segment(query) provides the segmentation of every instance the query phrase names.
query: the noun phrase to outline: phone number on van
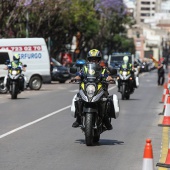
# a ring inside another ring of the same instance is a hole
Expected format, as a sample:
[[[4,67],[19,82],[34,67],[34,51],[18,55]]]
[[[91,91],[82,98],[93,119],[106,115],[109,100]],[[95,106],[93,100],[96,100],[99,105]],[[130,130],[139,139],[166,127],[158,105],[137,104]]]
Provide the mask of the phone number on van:
[[[5,50],[11,50],[15,52],[28,51],[42,51],[42,47],[38,45],[34,45],[36,46],[6,46],[2,47],[1,45],[0,49]]]

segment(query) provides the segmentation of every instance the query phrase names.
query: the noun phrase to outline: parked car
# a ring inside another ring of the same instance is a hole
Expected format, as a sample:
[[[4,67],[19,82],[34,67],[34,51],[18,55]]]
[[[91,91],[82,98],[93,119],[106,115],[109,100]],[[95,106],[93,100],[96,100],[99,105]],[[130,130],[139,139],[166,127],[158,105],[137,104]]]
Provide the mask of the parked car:
[[[71,76],[69,72],[67,67],[63,66],[62,65],[62,64],[57,61],[53,58],[51,58],[51,60],[53,64],[52,68],[51,77],[52,81],[59,81],[61,83],[66,83],[64,82],[71,78]]]

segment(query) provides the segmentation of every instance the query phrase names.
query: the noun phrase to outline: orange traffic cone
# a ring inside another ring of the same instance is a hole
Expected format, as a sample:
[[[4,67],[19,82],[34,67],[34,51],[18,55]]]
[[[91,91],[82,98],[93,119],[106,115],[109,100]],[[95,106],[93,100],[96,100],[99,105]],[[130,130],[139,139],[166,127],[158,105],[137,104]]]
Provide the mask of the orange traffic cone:
[[[162,123],[163,124],[158,124],[158,126],[169,127],[170,127],[170,96],[169,94],[167,98],[166,105],[164,115],[164,117]]]
[[[168,87],[167,89],[167,83],[165,83],[164,85],[163,96],[162,94],[162,99],[161,103],[164,103],[165,97],[165,95],[167,92]]]
[[[170,76],[168,79],[167,88],[170,89]]]
[[[165,163],[157,163],[156,166],[168,168],[170,168],[170,145],[169,143],[168,151]]]
[[[164,115],[166,104],[169,94],[169,90],[167,89],[166,88],[167,91],[165,95],[164,103],[163,107],[163,111],[160,113],[158,114],[160,115]]]
[[[151,141],[152,140],[148,139],[147,138],[146,143],[144,150],[143,161],[143,166],[142,170],[154,170],[153,165],[153,154]]]
[[[164,87],[165,90],[168,86],[167,87],[168,83],[164,83],[163,87]]]

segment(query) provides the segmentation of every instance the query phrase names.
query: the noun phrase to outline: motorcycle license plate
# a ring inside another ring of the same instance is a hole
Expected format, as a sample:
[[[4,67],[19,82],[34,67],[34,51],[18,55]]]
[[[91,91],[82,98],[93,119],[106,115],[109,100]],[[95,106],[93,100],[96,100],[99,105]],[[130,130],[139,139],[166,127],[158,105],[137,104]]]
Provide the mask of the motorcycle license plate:
[[[68,77],[70,75],[68,74],[63,74],[64,77]]]

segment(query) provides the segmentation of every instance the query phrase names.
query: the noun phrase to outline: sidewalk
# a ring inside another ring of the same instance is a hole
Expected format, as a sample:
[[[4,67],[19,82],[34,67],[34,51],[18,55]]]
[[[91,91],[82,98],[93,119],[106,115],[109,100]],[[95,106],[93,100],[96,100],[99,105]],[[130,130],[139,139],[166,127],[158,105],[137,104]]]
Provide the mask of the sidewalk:
[[[162,127],[162,140],[160,154],[159,164],[165,164],[167,158],[169,147],[169,141],[170,131],[170,127]],[[169,79],[168,81],[169,77],[170,69],[170,65],[168,65],[168,69],[165,72],[165,82],[163,83],[168,83]],[[159,123],[161,123],[163,121],[164,115],[162,115],[161,114]],[[166,168],[162,167],[158,167],[158,170],[169,170]]]

